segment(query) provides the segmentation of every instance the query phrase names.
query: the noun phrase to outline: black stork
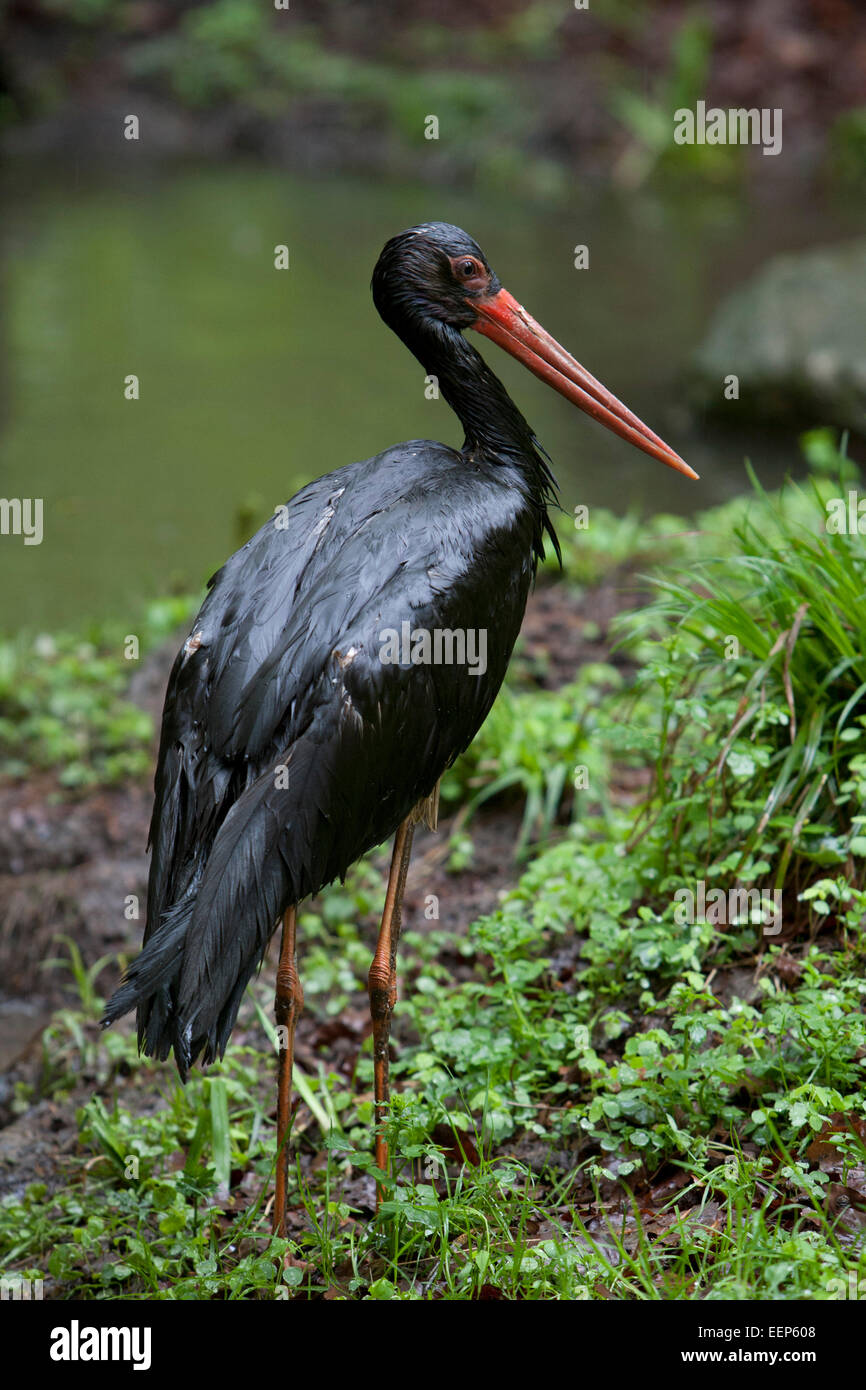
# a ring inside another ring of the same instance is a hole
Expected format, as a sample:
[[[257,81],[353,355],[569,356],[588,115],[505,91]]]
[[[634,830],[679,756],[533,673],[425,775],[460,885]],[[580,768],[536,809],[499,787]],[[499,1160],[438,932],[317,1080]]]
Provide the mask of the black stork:
[[[547,508],[556,502],[555,482],[531,428],[463,330],[472,328],[503,348],[571,402],[646,453],[694,479],[693,470],[568,354],[501,285],[476,242],[457,226],[436,222],[411,228],[386,243],[372,276],[375,308],[437,384],[466,432],[460,451],[430,440],[413,440],[321,476],[301,490],[219,570],[173,667],[165,700],[149,842],[152,847],[144,947],[106,1008],[104,1027],[136,1007],[140,1049],[163,1061],[172,1049],[183,1081],[199,1056],[206,1063],[223,1055],[247,984],[282,919],[275,1006],[280,1041],[274,1230],[284,1232],[294,1031],[303,1000],[296,958],[296,905],[345,872],[358,857],[396,833],[382,922],[368,983],[373,1035],[377,1164],[385,1171],[388,1160],[383,1128],[389,1096],[389,1044],[402,900],[415,824],[422,818],[435,825],[439,778],[479,730],[502,683],[546,536],[560,553]],[[486,633],[486,662],[464,663],[454,634]],[[389,636],[411,625],[412,649],[395,652]]]

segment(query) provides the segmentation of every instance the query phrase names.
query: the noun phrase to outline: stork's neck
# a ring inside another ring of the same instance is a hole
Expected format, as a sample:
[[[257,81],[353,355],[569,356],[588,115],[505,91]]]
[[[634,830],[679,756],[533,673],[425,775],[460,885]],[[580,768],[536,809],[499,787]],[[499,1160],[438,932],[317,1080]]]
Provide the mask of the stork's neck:
[[[509,466],[512,478],[519,478],[524,486],[527,503],[535,515],[533,555],[536,561],[544,557],[544,537],[546,532],[561,563],[561,551],[547,508],[557,504],[556,483],[531,428],[500,381],[475,349],[458,330],[438,321],[403,321],[398,324],[386,319],[404,343],[422,364],[427,375],[435,378],[440,392],[459,418],[465,433],[463,452],[468,456],[478,453]]]
[[[408,326],[399,335],[424,367],[427,374],[436,378],[439,391],[458,417],[465,431],[464,452],[482,451],[493,456],[501,455],[519,468],[533,491],[542,501],[549,491],[553,479],[539,454],[533,431],[500,381],[473,346],[456,329],[442,323],[426,321],[422,327]]]

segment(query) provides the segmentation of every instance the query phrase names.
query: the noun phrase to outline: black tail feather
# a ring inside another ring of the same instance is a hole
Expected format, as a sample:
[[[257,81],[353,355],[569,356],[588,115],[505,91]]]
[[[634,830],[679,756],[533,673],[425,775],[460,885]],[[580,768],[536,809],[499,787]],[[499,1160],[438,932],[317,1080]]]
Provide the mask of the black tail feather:
[[[171,908],[136,960],[129,967],[121,985],[108,1002],[101,1022],[104,1029],[133,1009],[137,1009],[137,1025],[139,1049],[148,1055],[165,1061],[173,1044],[171,1021],[175,1010],[174,1000],[177,982],[182,968],[184,947],[195,904],[195,896],[191,893]],[[186,1076],[181,1068],[181,1075],[185,1081]]]

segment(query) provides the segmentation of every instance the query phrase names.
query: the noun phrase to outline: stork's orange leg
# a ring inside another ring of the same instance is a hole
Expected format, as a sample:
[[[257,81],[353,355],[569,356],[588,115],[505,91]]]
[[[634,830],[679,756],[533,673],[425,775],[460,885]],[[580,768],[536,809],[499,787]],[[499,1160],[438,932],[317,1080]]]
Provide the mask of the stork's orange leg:
[[[285,1235],[287,1177],[291,1120],[291,1096],[295,1027],[303,1006],[304,998],[297,969],[296,938],[296,909],[293,905],[284,913],[280,954],[277,972],[275,1002],[275,1019],[277,1024],[279,1053],[278,1074],[277,1131],[278,1148],[273,1219],[274,1235]]]
[[[383,1131],[389,1098],[389,1047],[391,1020],[397,994],[396,959],[401,927],[402,901],[411,852],[415,821],[411,815],[398,828],[395,838],[386,898],[377,946],[368,978],[368,990],[373,1031],[375,1116],[376,1120],[376,1164],[381,1169],[387,1172],[388,1150]],[[381,1188],[377,1185],[377,1211],[382,1195]]]

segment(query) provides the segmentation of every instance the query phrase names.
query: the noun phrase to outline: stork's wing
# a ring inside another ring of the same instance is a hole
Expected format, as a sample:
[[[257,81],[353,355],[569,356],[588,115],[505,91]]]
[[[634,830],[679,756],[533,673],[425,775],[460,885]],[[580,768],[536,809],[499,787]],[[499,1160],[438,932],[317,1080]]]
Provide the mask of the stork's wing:
[[[223,1050],[245,987],[284,908],[344,872],[359,855],[388,836],[474,736],[498,692],[521,621],[532,572],[532,520],[522,499],[504,482],[498,487],[446,447],[422,440],[327,476],[305,489],[220,570],[172,671],[165,705],[151,833],[153,848],[145,951],[132,968],[122,1006],[139,1005],[139,1024],[148,1050],[163,1056],[173,1044],[183,1074],[203,1046],[208,1058]],[[403,638],[405,623],[412,630],[475,633],[474,663],[383,660],[392,632]],[[527,557],[515,572],[514,553]]]

